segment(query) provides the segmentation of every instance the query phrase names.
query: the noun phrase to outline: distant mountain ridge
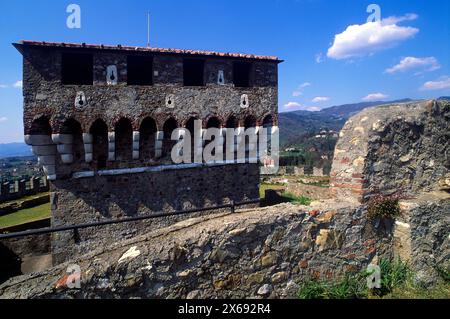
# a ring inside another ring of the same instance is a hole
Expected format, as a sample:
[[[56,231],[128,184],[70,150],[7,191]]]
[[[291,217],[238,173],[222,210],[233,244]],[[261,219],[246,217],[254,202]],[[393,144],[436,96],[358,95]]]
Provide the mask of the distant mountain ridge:
[[[366,108],[386,104],[412,102],[412,99],[406,98],[401,100],[362,102],[328,107],[316,112],[302,110],[280,113],[279,116],[280,138],[280,145],[283,147],[297,145],[303,143],[308,137],[316,134],[323,130],[339,132],[348,118]]]
[[[12,143],[0,144],[0,158],[17,157],[28,156],[32,156],[33,154],[30,146],[24,143],[20,143],[18,142],[16,143]]]
[[[385,104],[400,103],[404,103],[414,101],[411,99],[408,98],[404,99],[389,101],[382,101],[364,102],[334,106],[323,109],[317,113],[335,116],[348,118],[355,114],[359,112],[363,109],[369,107]]]

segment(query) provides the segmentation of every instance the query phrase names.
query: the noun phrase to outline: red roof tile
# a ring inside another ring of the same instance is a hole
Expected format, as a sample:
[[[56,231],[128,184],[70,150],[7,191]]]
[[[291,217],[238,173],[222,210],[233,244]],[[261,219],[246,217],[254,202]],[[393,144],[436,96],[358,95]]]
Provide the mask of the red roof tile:
[[[213,56],[223,57],[240,58],[250,59],[269,60],[281,62],[276,56],[269,56],[235,53],[225,53],[209,51],[166,48],[124,46],[120,44],[116,46],[99,44],[74,43],[34,41],[23,40],[19,42],[19,44],[29,46],[55,47],[68,48],[80,48],[106,50],[132,51],[162,53],[185,54],[190,55]]]

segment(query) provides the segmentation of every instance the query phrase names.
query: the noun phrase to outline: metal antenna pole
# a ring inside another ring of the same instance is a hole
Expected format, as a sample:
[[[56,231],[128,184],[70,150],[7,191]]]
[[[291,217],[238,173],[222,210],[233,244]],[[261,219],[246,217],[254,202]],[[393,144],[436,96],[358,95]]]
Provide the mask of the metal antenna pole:
[[[149,11],[147,16],[148,20],[148,28],[147,32],[148,30],[147,35],[147,47],[150,47],[150,15]]]

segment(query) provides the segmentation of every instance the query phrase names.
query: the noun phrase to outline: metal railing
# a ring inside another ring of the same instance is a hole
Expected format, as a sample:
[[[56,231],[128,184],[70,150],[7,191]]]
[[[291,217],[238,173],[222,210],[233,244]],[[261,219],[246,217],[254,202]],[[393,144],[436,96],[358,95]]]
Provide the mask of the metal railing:
[[[97,222],[63,226],[45,228],[29,230],[18,232],[4,234],[0,234],[0,240],[5,239],[25,237],[27,236],[61,232],[70,230],[74,230],[74,238],[78,237],[78,230],[87,228],[123,223],[132,222],[163,217],[175,216],[189,214],[206,211],[221,209],[230,208],[231,213],[235,213],[235,208],[241,206],[260,203],[260,199],[255,199],[253,200],[245,201],[236,203],[232,201],[228,204],[219,205],[215,206],[185,210],[176,211],[168,213],[162,213],[164,212],[148,215],[143,215],[118,219],[113,220],[113,219]]]

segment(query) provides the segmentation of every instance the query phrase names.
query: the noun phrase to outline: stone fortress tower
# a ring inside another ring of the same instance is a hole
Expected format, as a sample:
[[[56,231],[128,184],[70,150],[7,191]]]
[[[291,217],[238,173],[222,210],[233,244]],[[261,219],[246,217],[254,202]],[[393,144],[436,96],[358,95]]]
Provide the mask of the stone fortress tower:
[[[277,66],[281,61],[277,57],[199,51],[118,46],[23,41],[13,44],[23,56],[24,129],[26,142],[31,145],[50,180],[52,212],[52,226],[70,225],[146,213],[205,207],[259,198],[259,164],[244,164],[231,161],[216,163],[173,164],[169,153],[175,142],[170,139],[173,129],[184,127],[194,134],[194,120],[201,120],[203,129],[215,127],[226,133],[225,128],[245,128],[267,126],[277,131]],[[89,243],[113,242],[119,238],[128,237],[146,229],[140,226],[143,222],[80,230],[78,234],[68,232],[55,234],[52,243],[54,262],[63,261],[80,252],[89,250]]]

